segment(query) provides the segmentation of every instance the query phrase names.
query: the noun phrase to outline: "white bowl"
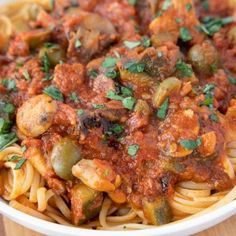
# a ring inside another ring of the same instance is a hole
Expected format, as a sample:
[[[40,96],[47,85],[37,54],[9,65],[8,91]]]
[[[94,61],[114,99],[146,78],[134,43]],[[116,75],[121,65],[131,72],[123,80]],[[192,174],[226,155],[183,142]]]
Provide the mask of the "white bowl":
[[[159,227],[141,230],[133,231],[101,231],[91,230],[75,227],[70,227],[48,222],[21,212],[9,206],[7,202],[1,199],[0,200],[0,213],[19,224],[24,226],[34,231],[47,235],[56,236],[98,236],[130,236],[135,234],[135,236],[176,236],[181,235],[181,236],[193,234],[199,232],[215,225],[221,222],[236,213],[236,200],[224,206],[210,212],[206,214],[184,221]],[[5,3],[14,2],[14,0],[0,0],[1,5]]]

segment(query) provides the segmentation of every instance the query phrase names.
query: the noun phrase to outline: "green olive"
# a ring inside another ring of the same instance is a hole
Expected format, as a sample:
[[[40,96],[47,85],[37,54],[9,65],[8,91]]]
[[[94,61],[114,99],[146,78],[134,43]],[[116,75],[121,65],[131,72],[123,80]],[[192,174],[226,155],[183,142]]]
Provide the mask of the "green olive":
[[[230,41],[231,42],[236,45],[236,26],[234,26],[228,31],[227,36]]]
[[[102,205],[103,197],[103,193],[96,191],[81,183],[74,186],[71,192],[71,200],[72,216],[72,220],[75,225],[78,225],[83,223],[86,221],[95,217],[99,214]]]
[[[54,145],[51,155],[51,160],[52,166],[57,175],[63,179],[68,180],[72,179],[73,178],[72,173],[72,166],[82,159],[81,155],[81,151],[78,145],[72,140],[68,138],[64,138]]]
[[[213,74],[215,66],[217,68],[219,61],[218,54],[216,49],[212,44],[212,43],[208,41],[205,41],[201,44],[197,44],[192,47],[189,51],[188,54],[188,58],[191,63],[196,71],[199,73],[207,75],[209,75]]]
[[[43,58],[45,54],[47,54],[49,59],[50,65],[55,66],[61,62],[59,61],[64,61],[66,57],[66,55],[65,51],[60,45],[54,44],[51,46],[47,47],[45,46],[40,49],[39,54],[39,58],[41,59]]]
[[[157,86],[156,90],[153,96],[153,106],[156,108],[158,108],[164,101],[167,97],[171,95],[171,93],[179,91],[181,87],[181,81],[175,77],[170,77],[161,82],[159,86]]]
[[[157,201],[152,202],[144,201],[143,204],[143,208],[144,214],[147,219],[149,222],[150,223],[154,225],[162,225],[170,222],[172,218],[172,215],[170,207],[167,200],[163,197],[161,197],[156,200]]]

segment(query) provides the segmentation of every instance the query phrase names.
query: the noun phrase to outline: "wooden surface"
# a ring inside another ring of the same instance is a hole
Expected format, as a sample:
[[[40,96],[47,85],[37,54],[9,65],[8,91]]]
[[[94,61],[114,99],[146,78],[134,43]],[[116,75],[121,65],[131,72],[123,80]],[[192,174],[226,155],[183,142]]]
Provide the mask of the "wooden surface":
[[[235,216],[212,228],[195,235],[193,236],[232,236],[236,235],[236,214]],[[5,234],[2,223],[0,223],[0,236],[43,236],[43,235],[36,233],[16,224],[5,218],[4,217],[3,222],[3,223],[5,227]]]

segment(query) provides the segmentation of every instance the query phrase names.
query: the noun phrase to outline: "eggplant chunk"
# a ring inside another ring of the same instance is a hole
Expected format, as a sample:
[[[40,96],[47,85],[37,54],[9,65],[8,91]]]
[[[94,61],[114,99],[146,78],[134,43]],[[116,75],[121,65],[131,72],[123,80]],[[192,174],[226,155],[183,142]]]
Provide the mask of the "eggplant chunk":
[[[144,201],[143,206],[143,208],[144,214],[148,221],[150,223],[153,225],[162,225],[170,222],[172,218],[171,208],[170,207],[167,200],[165,198],[161,197],[156,200],[157,201],[152,202]]]
[[[83,223],[86,221],[95,217],[99,214],[102,205],[103,199],[103,193],[97,191],[92,189],[81,183],[74,186],[71,192],[71,200],[72,216],[72,220],[75,225],[78,225]]]
[[[51,155],[51,162],[54,170],[59,177],[66,180],[69,180],[73,178],[72,172],[72,168],[76,163],[82,159],[81,155],[81,151],[78,145],[72,140],[68,138],[64,138],[54,145]]]

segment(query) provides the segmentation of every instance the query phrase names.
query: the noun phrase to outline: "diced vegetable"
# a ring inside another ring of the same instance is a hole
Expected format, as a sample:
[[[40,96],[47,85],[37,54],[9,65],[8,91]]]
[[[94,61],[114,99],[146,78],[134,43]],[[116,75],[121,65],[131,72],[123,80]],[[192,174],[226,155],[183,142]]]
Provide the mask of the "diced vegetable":
[[[170,222],[172,218],[171,210],[167,200],[165,198],[161,197],[160,198],[153,202],[144,201],[143,205],[143,209],[145,217],[148,219],[149,223],[153,224],[154,225],[162,225]]]
[[[63,179],[68,180],[72,179],[73,178],[72,171],[72,167],[82,158],[81,155],[81,151],[78,145],[72,140],[68,138],[64,138],[54,145],[51,155],[51,160],[52,166],[57,175]]]
[[[94,190],[81,183],[74,186],[71,192],[71,200],[72,216],[72,220],[75,225],[78,225],[84,223],[84,222],[97,216],[99,213],[101,209],[103,198],[103,194],[100,192]]]
[[[153,96],[153,105],[155,108],[159,108],[160,106],[164,101],[167,97],[171,95],[171,93],[180,91],[181,86],[182,82],[175,77],[170,77],[161,82],[160,84],[156,89],[156,90]]]
[[[55,102],[49,96],[42,94],[44,95],[39,95],[32,98],[23,103],[23,105],[18,109],[16,118],[17,126],[24,135],[31,137],[36,137],[43,133],[51,126],[53,119],[53,117],[57,109],[57,106]]]
[[[105,161],[97,160],[99,159],[87,160],[84,159],[80,161],[74,166],[73,165],[72,171],[73,175],[78,178],[85,184],[91,188],[98,191],[110,192],[115,190],[120,184],[121,182],[120,176],[116,174],[109,164]]]

